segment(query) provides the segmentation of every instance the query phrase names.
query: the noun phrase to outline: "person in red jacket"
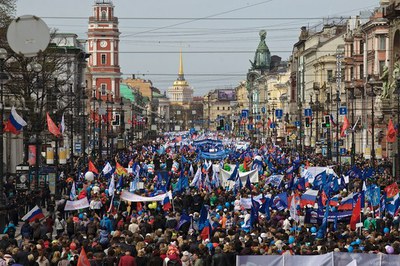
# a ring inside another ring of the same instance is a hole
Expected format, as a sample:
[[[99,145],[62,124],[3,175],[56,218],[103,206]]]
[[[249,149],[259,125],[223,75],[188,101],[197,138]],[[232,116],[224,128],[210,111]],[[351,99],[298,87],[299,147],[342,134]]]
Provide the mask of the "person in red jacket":
[[[132,255],[131,257],[131,252],[128,250],[126,250],[125,253],[125,255],[121,257],[119,262],[118,266],[137,266],[135,258]]]

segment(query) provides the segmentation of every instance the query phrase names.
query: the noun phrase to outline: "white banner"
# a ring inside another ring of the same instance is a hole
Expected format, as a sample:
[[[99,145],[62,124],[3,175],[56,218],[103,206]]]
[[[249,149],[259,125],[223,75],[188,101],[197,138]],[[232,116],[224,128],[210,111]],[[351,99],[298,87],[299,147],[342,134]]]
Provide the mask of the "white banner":
[[[67,201],[64,209],[65,211],[78,210],[86,208],[89,208],[89,202],[86,196],[85,198],[75,201]]]
[[[243,184],[245,184],[247,180],[247,176],[250,176],[250,182],[253,183],[257,183],[259,182],[258,171],[259,170],[255,169],[254,170],[246,172],[239,172],[239,176]]]
[[[123,200],[133,202],[148,202],[159,201],[163,201],[164,199],[167,195],[172,199],[172,194],[170,190],[168,193],[161,194],[153,197],[146,197],[134,194],[127,191],[123,190],[120,197],[122,201]]]
[[[306,255],[298,256],[284,255],[286,256],[279,255],[257,256],[258,255],[248,256],[236,256],[236,265],[239,266],[245,265],[260,266],[268,265],[273,266],[284,266],[295,265],[310,266],[319,265],[323,266],[346,265],[375,265],[390,266],[399,265],[399,257],[395,255],[380,254],[358,253],[331,252],[323,255]]]

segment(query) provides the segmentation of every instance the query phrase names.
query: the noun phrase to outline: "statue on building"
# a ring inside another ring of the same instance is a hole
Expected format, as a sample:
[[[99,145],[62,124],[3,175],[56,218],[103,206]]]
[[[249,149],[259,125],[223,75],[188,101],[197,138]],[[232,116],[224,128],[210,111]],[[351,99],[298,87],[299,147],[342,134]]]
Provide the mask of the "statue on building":
[[[387,94],[388,94],[387,98],[389,98],[393,92],[394,91],[396,91],[397,84],[397,80],[400,76],[400,59],[398,59],[395,63],[393,67],[392,78],[392,84],[391,82],[390,87]]]
[[[383,68],[383,70],[381,75],[379,78],[382,82],[382,88],[381,99],[385,99],[389,98],[389,92],[390,88],[389,79],[389,70],[387,66],[385,65]]]
[[[268,70],[270,69],[271,57],[271,55],[268,46],[267,46],[265,41],[266,37],[267,34],[265,30],[261,30],[259,33],[260,39],[260,41],[257,49],[255,55],[253,63],[250,59],[250,62],[252,66],[252,70],[262,70],[260,71]]]

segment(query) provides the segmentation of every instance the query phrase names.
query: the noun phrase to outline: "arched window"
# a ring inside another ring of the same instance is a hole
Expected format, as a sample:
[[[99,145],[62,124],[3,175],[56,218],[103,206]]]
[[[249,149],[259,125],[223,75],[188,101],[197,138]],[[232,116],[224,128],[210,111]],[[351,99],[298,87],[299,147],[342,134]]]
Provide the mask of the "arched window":
[[[101,20],[106,20],[107,16],[107,12],[104,10],[102,11],[101,12]]]

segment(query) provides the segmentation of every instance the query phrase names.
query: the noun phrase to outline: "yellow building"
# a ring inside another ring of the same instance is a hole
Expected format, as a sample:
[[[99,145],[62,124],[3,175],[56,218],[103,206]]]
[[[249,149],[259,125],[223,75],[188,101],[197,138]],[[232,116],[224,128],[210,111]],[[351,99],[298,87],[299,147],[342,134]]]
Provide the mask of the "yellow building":
[[[160,91],[154,87],[153,86],[152,82],[149,80],[142,79],[136,78],[133,74],[132,78],[130,78],[122,80],[122,83],[124,83],[128,85],[133,88],[137,89],[141,94],[143,97],[147,97],[150,101],[153,99],[153,92],[160,93]]]
[[[174,81],[173,86],[168,88],[167,91],[167,96],[170,100],[171,105],[172,104],[185,105],[190,104],[193,100],[193,88],[190,87],[188,83],[185,79],[184,76],[183,68],[182,51],[180,54],[179,68],[178,79]]]

